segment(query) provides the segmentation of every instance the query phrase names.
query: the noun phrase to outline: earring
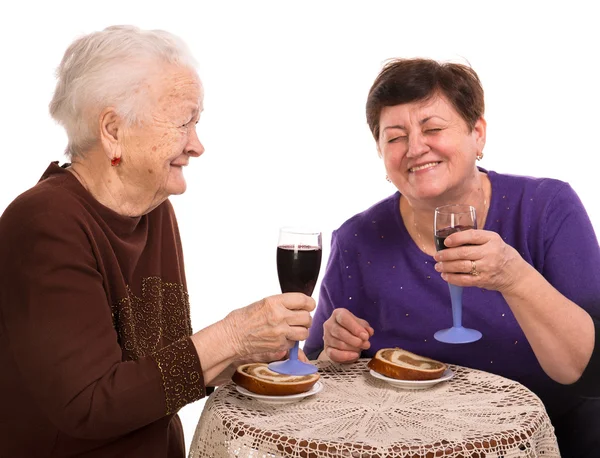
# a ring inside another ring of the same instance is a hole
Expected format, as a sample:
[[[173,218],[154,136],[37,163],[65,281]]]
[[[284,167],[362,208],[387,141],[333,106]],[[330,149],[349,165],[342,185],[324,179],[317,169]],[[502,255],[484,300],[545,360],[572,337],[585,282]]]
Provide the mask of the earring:
[[[117,166],[119,165],[121,161],[121,157],[115,157],[111,159],[111,166]]]
[[[385,177],[385,178],[387,182],[391,183],[391,181],[388,176],[387,174]]]
[[[483,159],[484,156],[484,153],[481,151],[477,154],[476,158],[479,162],[480,161]]]

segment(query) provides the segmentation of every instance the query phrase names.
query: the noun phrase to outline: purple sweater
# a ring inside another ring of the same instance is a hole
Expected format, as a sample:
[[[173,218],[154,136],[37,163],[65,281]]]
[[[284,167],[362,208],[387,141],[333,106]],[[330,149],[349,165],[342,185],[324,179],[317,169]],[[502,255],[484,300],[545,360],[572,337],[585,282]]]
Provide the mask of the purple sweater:
[[[464,345],[441,344],[432,337],[435,332],[452,324],[448,285],[435,270],[433,258],[420,250],[408,233],[399,212],[399,192],[346,221],[332,236],[331,251],[309,337],[303,349],[312,358],[322,350],[323,324],[335,308],[341,307],[368,321],[375,331],[370,349],[361,356],[370,358],[379,348],[398,347],[439,360],[495,373],[520,382],[536,393],[544,402],[557,431],[563,457],[584,456],[574,449],[588,450],[600,432],[600,401],[581,398],[575,386],[565,387],[551,380],[543,371],[509,307],[499,292],[465,287],[463,299],[463,325],[480,330],[484,337],[477,342]],[[592,225],[578,197],[569,185],[557,180],[504,175],[489,171],[492,194],[485,230],[497,232],[551,283],[557,290],[596,317],[600,317],[600,250]],[[577,385],[599,375],[586,372]]]

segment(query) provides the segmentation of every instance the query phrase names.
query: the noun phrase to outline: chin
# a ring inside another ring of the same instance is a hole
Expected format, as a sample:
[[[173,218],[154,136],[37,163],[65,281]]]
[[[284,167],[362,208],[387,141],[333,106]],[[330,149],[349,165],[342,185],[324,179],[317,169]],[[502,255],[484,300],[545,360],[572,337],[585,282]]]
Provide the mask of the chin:
[[[165,188],[166,192],[170,195],[179,195],[184,193],[187,188],[187,184],[182,171],[180,167],[179,170],[173,171],[169,174],[166,184]]]
[[[179,180],[173,180],[169,182],[166,188],[168,195],[178,195],[182,194],[186,191],[187,187],[185,180],[181,179]]]

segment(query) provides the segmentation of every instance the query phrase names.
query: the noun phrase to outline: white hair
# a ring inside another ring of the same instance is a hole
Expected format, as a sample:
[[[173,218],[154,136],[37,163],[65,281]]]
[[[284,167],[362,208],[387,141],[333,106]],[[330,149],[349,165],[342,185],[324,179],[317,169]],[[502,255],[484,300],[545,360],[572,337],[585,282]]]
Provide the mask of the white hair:
[[[74,41],[66,51],[56,73],[58,80],[54,94],[49,106],[51,116],[65,128],[68,138],[68,143],[65,153],[69,158],[80,156],[98,140],[98,117],[104,108],[112,106],[127,123],[131,124],[141,121],[145,114],[143,106],[146,101],[142,87],[149,76],[149,65],[171,64],[185,66],[195,70],[197,64],[185,43],[178,37],[168,32],[160,30],[142,30],[133,26],[114,26],[86,35]]]

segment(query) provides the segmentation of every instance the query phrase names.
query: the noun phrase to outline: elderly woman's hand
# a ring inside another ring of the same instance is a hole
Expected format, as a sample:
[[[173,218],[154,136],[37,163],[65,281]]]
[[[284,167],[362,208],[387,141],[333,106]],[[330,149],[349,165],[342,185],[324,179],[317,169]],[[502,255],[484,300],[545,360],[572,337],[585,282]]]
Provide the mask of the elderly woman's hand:
[[[301,293],[286,293],[263,299],[246,307],[232,311],[225,319],[228,338],[234,347],[235,354],[240,358],[248,358],[254,355],[281,352],[291,348],[295,342],[305,340],[308,336],[308,329],[313,321],[310,313],[315,307],[315,300]]]
[[[523,276],[523,273],[529,266],[513,247],[505,243],[496,232],[482,230],[468,230],[455,233],[446,238],[445,244],[447,248],[438,252],[434,257],[437,262],[435,266],[436,271],[442,273],[442,278],[449,283],[460,286],[469,287],[475,286],[504,293],[511,290]]]
[[[367,321],[357,317],[348,310],[343,308],[337,308],[333,312],[329,319],[323,324],[324,337],[324,350],[321,354],[320,358],[326,357],[335,362],[342,363],[349,363],[355,361],[360,357],[361,351],[370,348],[369,338],[373,335],[374,331]]]

